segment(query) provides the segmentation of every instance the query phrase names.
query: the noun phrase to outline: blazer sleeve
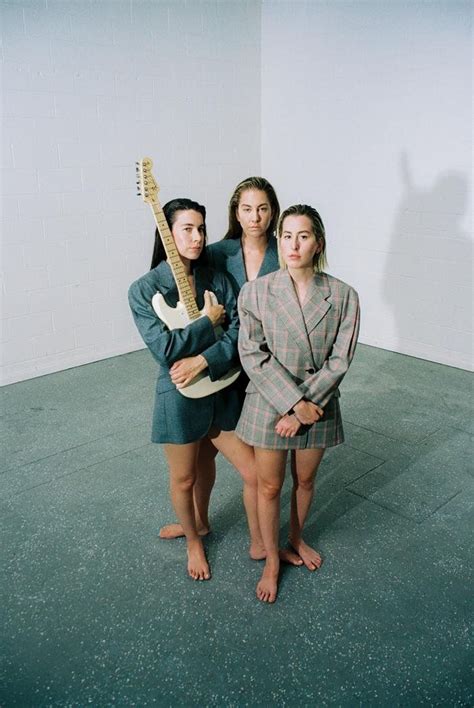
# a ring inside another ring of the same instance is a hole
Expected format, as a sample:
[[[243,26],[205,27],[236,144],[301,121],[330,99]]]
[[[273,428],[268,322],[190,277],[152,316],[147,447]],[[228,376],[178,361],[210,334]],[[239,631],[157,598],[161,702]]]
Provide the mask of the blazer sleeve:
[[[257,293],[254,287],[256,280],[242,287],[238,302],[240,320],[239,343],[239,351],[241,362],[247,374],[260,393],[274,409],[283,415],[293,408],[296,403],[302,399],[303,394],[288,372],[273,355],[270,351],[265,338],[261,315],[259,310]]]
[[[214,328],[209,318],[205,316],[193,321],[183,328],[171,330],[159,319],[150,303],[157,290],[145,276],[131,284],[128,294],[129,302],[135,323],[142,338],[153,356],[158,363],[169,368],[177,361],[183,358],[200,354],[207,348],[212,346],[216,340]]]
[[[207,362],[211,381],[217,380],[227,373],[231,367],[238,365],[238,345],[239,322],[236,299],[231,284],[225,275],[221,274],[215,274],[217,279],[218,285],[217,289],[219,294],[218,301],[224,306],[226,313],[226,319],[225,328],[217,340],[199,353],[203,355]]]
[[[324,408],[332,397],[345,375],[353,358],[355,352],[359,330],[360,320],[360,311],[358,295],[353,288],[348,287],[342,303],[339,327],[329,356],[321,368],[313,375],[307,378],[300,386],[300,390],[306,399],[310,400]]]

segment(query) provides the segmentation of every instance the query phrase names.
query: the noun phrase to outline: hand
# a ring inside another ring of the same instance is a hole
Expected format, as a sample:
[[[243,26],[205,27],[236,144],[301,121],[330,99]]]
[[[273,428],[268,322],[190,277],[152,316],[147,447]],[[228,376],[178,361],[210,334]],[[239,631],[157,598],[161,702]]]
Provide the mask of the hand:
[[[178,389],[186,386],[202,371],[207,367],[207,363],[205,359],[202,355],[197,355],[198,356],[184,358],[174,363],[170,369],[170,373],[171,379]]]
[[[223,305],[217,304],[213,304],[210,292],[206,290],[204,293],[204,306],[203,310],[204,314],[208,316],[211,322],[214,327],[221,325],[225,319],[225,310]]]
[[[301,426],[300,422],[299,422],[294,414],[286,414],[278,421],[275,427],[275,431],[282,437],[286,438],[295,436]]]
[[[293,409],[300,423],[306,425],[310,425],[318,421],[323,416],[324,412],[322,408],[312,402],[301,399],[293,408]]]

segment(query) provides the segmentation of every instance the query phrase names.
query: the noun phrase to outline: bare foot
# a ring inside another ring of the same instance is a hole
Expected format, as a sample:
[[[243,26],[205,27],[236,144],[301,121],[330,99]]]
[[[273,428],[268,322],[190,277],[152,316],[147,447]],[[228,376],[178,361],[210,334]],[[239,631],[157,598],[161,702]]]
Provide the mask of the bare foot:
[[[290,549],[280,549],[279,552],[280,561],[289,564],[296,566],[300,566],[303,565],[303,561],[301,557],[296,553]]]
[[[211,576],[209,566],[203,548],[202,543],[199,539],[196,541],[188,541],[187,547],[188,561],[188,574],[195,580],[208,580]]]
[[[266,558],[266,552],[264,547],[262,543],[252,541],[250,545],[249,552],[250,558],[253,560],[262,560]]]
[[[314,549],[309,546],[302,540],[294,544],[290,539],[290,543],[302,560],[304,564],[310,571],[314,571],[320,568],[323,561],[319,553]]]
[[[271,603],[275,602],[277,595],[279,568],[279,561],[275,562],[266,561],[264,569],[260,580],[257,585],[256,592],[257,598],[262,601]]]
[[[163,526],[159,532],[159,538],[169,540],[175,539],[180,537],[184,537],[184,533],[181,524],[177,523],[174,523]],[[207,527],[197,528],[199,536],[206,536],[211,530]]]
[[[279,549],[279,555],[280,561],[289,564],[296,566],[301,566],[303,562],[299,555],[290,549]],[[251,543],[249,551],[250,559],[258,561],[266,559],[266,552],[262,544],[255,543]]]

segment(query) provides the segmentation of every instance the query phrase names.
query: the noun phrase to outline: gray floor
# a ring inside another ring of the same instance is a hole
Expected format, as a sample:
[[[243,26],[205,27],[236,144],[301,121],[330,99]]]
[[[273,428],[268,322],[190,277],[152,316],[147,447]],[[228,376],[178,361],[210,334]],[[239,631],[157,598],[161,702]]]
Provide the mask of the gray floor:
[[[474,689],[471,670],[472,551],[471,376],[466,372],[360,345],[342,394],[347,443],[329,452],[321,467],[314,511],[309,520],[308,537],[322,552],[326,561],[317,575],[300,568],[284,569],[278,601],[273,607],[258,603],[253,592],[262,566],[247,559],[247,538],[237,473],[220,459],[212,509],[213,533],[206,543],[214,577],[209,583],[195,583],[186,577],[183,541],[163,542],[156,537],[159,526],[173,517],[168,497],[166,468],[160,448],[148,443],[155,366],[147,352],[143,351],[3,388],[2,393],[2,444],[1,508],[4,569],[2,587],[2,706],[150,706],[472,706]],[[289,489],[284,487],[282,519],[288,518]]]

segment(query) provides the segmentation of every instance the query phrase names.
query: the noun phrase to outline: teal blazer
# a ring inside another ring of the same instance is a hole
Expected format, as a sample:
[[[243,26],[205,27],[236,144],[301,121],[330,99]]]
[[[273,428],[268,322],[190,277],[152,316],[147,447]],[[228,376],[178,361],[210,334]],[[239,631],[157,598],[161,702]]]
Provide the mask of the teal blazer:
[[[211,380],[217,379],[238,363],[237,343],[238,337],[238,317],[235,296],[231,285],[225,275],[204,266],[197,267],[194,274],[198,308],[202,309],[204,305],[204,290],[215,292],[218,301],[227,310],[223,336],[218,340],[209,317],[201,317],[181,329],[170,330],[157,316],[151,304],[152,297],[158,292],[163,295],[168,305],[175,307],[178,301],[178,293],[171,269],[166,261],[162,261],[158,266],[134,282],[129,289],[129,302],[135,323],[145,343],[159,366],[155,397],[152,430],[152,441],[159,443],[186,443],[198,440],[206,436],[212,426],[222,430],[234,430],[237,423],[241,406],[235,384],[215,394],[198,399],[189,399],[180,394],[171,380],[169,370],[176,361],[186,357],[202,354],[206,359]]]
[[[207,252],[210,265],[216,270],[227,275],[232,284],[237,297],[242,287],[247,281],[247,277],[241,243],[241,239],[226,239],[210,245],[207,249]],[[279,269],[277,242],[276,237],[270,236],[264,258],[259,272],[257,277],[263,276]]]

